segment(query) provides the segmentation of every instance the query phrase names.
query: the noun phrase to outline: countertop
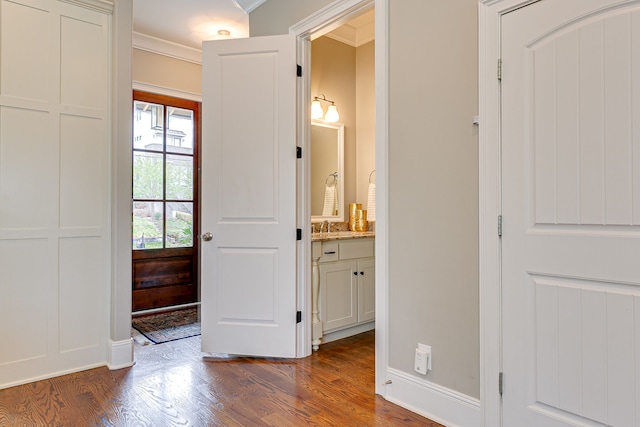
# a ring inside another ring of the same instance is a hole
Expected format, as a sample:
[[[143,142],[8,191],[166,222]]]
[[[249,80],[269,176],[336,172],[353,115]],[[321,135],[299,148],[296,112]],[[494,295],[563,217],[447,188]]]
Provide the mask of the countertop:
[[[333,232],[312,233],[311,238],[313,242],[320,242],[336,240],[356,239],[361,238],[366,238],[375,237],[375,232],[373,231],[360,232],[348,231],[337,231]]]

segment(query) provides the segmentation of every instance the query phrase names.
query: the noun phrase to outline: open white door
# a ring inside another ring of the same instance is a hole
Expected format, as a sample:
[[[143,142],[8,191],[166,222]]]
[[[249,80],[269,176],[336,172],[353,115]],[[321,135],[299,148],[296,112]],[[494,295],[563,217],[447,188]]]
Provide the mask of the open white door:
[[[501,25],[502,65],[502,184],[503,188],[502,289],[503,373],[503,426],[640,426],[640,10],[639,1],[598,0],[542,0],[503,15]]]
[[[201,245],[202,350],[206,352],[262,356],[296,357],[296,344],[296,86],[295,40],[291,35],[203,42],[203,95],[201,179],[201,228],[203,235]]]

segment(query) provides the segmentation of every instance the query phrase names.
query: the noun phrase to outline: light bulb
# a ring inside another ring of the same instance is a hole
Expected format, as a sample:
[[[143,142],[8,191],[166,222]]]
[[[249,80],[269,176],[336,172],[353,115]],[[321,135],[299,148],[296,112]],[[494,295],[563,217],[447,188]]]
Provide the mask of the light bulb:
[[[337,122],[339,119],[339,114],[335,105],[330,105],[328,108],[325,118],[326,121],[331,122]]]
[[[319,101],[316,100],[312,102],[311,107],[311,118],[314,119],[320,119],[323,117],[324,113],[321,105]]]

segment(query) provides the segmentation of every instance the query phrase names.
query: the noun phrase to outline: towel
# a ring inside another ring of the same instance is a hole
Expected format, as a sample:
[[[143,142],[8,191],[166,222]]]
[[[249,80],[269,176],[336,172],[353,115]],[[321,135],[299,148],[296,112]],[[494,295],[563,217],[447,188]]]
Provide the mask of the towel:
[[[369,183],[368,191],[367,214],[367,220],[370,221],[375,221],[375,183]]]
[[[323,211],[322,216],[333,216],[337,214],[337,193],[335,185],[333,186],[325,186],[325,195],[324,200]]]

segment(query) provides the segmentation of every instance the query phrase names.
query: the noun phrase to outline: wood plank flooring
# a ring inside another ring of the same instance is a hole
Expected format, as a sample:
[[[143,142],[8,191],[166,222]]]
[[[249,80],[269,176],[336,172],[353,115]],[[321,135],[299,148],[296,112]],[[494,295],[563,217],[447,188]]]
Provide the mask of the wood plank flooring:
[[[203,359],[199,350],[200,338],[196,337],[157,345],[143,346],[136,345],[136,366],[116,371],[100,368],[6,389],[0,391],[0,426],[283,426],[423,426],[434,427],[440,425],[391,403],[374,394],[374,331],[324,345],[310,357],[294,360],[242,358]]]

